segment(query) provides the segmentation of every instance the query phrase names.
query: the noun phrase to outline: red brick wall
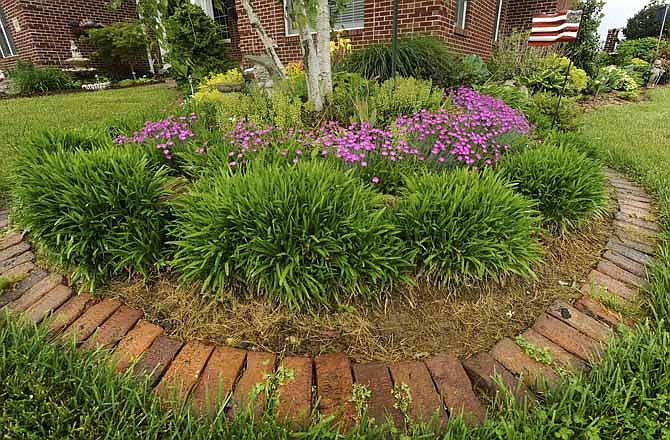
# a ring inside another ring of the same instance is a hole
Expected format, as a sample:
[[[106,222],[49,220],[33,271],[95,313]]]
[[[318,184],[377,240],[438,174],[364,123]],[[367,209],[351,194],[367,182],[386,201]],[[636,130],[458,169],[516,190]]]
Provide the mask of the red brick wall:
[[[109,0],[0,0],[0,5],[3,9],[10,25],[20,59],[32,60],[37,65],[46,65],[66,67],[64,60],[71,56],[70,47],[70,40],[74,40],[82,53],[85,57],[92,58],[92,47],[77,38],[68,24],[71,19],[78,20],[93,20],[102,24],[109,24],[115,22],[137,19],[134,0],[124,0],[119,8],[113,11],[108,9]],[[144,73],[148,72],[148,62],[144,56],[138,59],[137,73]],[[18,17],[21,27],[21,32],[15,32],[10,22],[14,16]],[[95,61],[91,64],[95,67],[103,67],[101,63]]]
[[[18,54],[22,55],[30,53],[32,45],[30,35],[27,29],[27,23],[25,19],[22,15],[18,0],[0,0],[0,6],[7,21],[8,29],[14,42]],[[0,70],[8,70],[14,67],[16,62],[17,56],[0,58]],[[13,23],[14,17],[18,20],[21,31],[17,32]]]
[[[461,32],[455,30],[455,10],[456,0],[399,0],[399,35],[418,34],[433,35],[439,37],[456,51],[463,53],[474,53],[486,58],[490,53],[494,31],[497,0],[469,0],[465,31]],[[343,34],[352,39],[353,48],[359,48],[373,43],[388,42],[391,37],[393,0],[365,0],[364,28],[347,31]],[[254,0],[252,4],[266,31],[277,42],[279,57],[285,62],[301,60],[301,55],[298,36],[286,36],[282,0]],[[236,7],[239,36],[239,51],[241,55],[262,54],[263,50],[260,40],[252,29],[241,3],[237,0]]]

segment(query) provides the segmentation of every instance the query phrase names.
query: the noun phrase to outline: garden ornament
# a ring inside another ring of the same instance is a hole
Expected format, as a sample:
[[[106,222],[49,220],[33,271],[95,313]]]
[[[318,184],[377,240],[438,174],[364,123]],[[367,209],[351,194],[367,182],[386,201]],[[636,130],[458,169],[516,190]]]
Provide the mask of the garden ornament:
[[[265,90],[271,94],[273,85],[273,75],[274,65],[271,59],[267,56],[260,56],[250,55],[245,58],[254,65],[254,74],[255,80],[259,88]]]
[[[660,80],[666,71],[663,67],[662,62],[660,59],[655,60],[651,69],[650,77],[646,87],[653,88],[657,86]]]

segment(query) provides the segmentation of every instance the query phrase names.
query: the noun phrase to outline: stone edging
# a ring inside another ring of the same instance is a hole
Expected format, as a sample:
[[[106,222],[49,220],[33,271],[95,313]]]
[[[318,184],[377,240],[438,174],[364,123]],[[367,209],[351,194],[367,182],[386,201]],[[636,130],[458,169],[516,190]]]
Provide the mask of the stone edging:
[[[481,352],[461,362],[452,353],[437,354],[423,361],[405,361],[388,365],[378,362],[355,364],[343,353],[309,357],[287,357],[280,359],[273,353],[248,351],[222,346],[206,341],[193,341],[183,344],[164,335],[163,329],[142,319],[142,312],[126,306],[117,298],[98,299],[85,294],[75,295],[62,275],[49,273],[36,267],[30,246],[19,233],[11,233],[0,242],[0,276],[21,275],[27,276],[11,290],[0,294],[0,307],[38,323],[51,315],[51,331],[54,336],[74,338],[82,350],[102,345],[112,349],[116,372],[132,367],[135,375],[147,375],[157,395],[166,398],[175,393],[179,399],[190,399],[196,413],[212,411],[215,406],[208,397],[208,390],[221,389],[223,396],[231,395],[227,412],[239,411],[252,388],[280,365],[293,370],[294,379],[281,385],[278,412],[299,426],[309,423],[310,412],[315,408],[323,415],[335,414],[346,427],[354,422],[354,404],[351,400],[353,383],[365,385],[371,392],[367,413],[378,422],[388,417],[398,426],[403,425],[403,415],[394,407],[393,384],[407,384],[411,396],[406,415],[415,420],[438,415],[439,423],[445,423],[449,416],[462,412],[470,424],[480,423],[485,417],[484,407],[472,389],[476,388],[491,396],[499,391],[496,376],[520,399],[535,400],[536,394],[557,382],[560,370],[587,371],[590,362],[600,358],[604,344],[615,336],[620,325],[633,325],[626,318],[608,309],[591,294],[597,288],[624,305],[633,305],[638,301],[639,290],[647,285],[645,266],[652,262],[658,228],[653,202],[642,189],[611,170],[605,170],[615,191],[619,208],[615,215],[615,231],[597,265],[581,288],[583,295],[573,306],[558,300],[521,336],[534,347],[551,355],[551,364],[537,362],[511,338],[503,338],[488,352]],[[254,403],[256,413],[261,413],[265,403],[261,392]],[[7,212],[0,214],[0,228],[8,228]]]

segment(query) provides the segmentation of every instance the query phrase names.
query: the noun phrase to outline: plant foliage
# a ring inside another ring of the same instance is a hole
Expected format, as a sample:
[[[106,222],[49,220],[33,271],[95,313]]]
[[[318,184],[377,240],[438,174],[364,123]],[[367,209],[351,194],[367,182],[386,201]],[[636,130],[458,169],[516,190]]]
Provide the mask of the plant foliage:
[[[628,41],[639,39],[646,37],[651,37],[656,40],[660,34],[662,22],[658,19],[657,14],[658,9],[668,4],[666,0],[650,0],[647,4],[632,17],[628,19],[627,24],[623,31]],[[670,35],[670,27],[666,24],[664,35]]]
[[[532,277],[531,264],[539,260],[541,252],[536,235],[538,231],[538,218],[531,202],[515,192],[512,186],[489,170],[480,173],[464,169],[458,169],[446,174],[429,174],[407,178],[406,186],[397,205],[396,219],[409,248],[417,249],[417,265],[424,276],[442,283],[459,282],[492,278],[497,279],[504,275],[515,274]]]
[[[268,166],[229,176],[224,173],[200,180],[176,207],[176,221],[172,228],[176,250],[172,266],[180,273],[182,282],[201,281],[203,292],[220,292],[225,288],[235,284],[243,285],[252,294],[263,294],[294,309],[309,309],[340,304],[348,298],[358,296],[378,300],[380,292],[395,285],[409,265],[398,230],[388,218],[380,195],[354,178],[334,169],[326,163],[305,162],[295,167]]]
[[[14,185],[12,191],[16,220],[57,264],[74,268],[73,282],[85,282],[91,290],[113,275],[136,272],[146,275],[160,262],[165,234],[165,226],[169,216],[165,199],[171,194],[169,178],[165,168],[156,169],[140,149],[134,148],[103,147],[89,151],[78,149],[72,151],[54,146],[49,153],[35,146],[25,146],[19,150],[14,172]]]
[[[572,145],[557,146],[553,144],[545,144],[517,155],[510,155],[501,162],[500,173],[517,185],[516,190],[528,198],[535,200],[547,223],[560,228],[575,226],[604,214],[606,198],[603,173],[599,163],[589,158]]]
[[[96,49],[95,56],[109,66],[117,66],[119,65],[128,66],[133,73],[135,70],[135,64],[140,57],[146,57],[147,43],[148,39],[139,22],[135,21],[128,21],[112,23],[101,28],[90,30],[88,36],[89,41]]]
[[[50,67],[36,67],[32,62],[19,60],[15,69],[10,72],[12,93],[22,95],[32,95],[75,88],[81,86],[69,74],[59,69]]]

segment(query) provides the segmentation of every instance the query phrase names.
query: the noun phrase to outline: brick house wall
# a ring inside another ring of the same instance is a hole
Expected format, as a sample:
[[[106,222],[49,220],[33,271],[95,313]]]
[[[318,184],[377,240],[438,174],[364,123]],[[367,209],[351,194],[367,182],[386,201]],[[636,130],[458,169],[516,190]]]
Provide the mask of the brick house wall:
[[[456,0],[399,0],[398,32],[400,36],[412,34],[432,35],[441,38],[455,51],[463,53],[473,53],[487,58],[492,48],[498,0],[469,0],[465,29],[460,30],[455,27]],[[354,49],[363,47],[370,44],[387,42],[391,39],[393,0],[366,0],[364,8],[364,25],[362,29],[347,30],[343,32],[344,36],[351,39]],[[268,35],[278,44],[278,53],[283,62],[297,61],[301,59],[301,50],[298,36],[286,36],[283,6],[280,0],[257,0],[252,4]],[[235,5],[239,40],[237,50],[240,55],[258,55],[264,52],[260,40],[252,28],[240,1],[236,0]]]
[[[0,7],[4,12],[19,56],[8,58],[0,58],[0,68],[5,70],[14,67],[17,58],[31,61],[37,65],[67,67],[65,60],[71,57],[70,40],[74,40],[84,57],[92,59],[92,67],[103,68],[103,64],[92,57],[93,48],[76,37],[68,22],[72,20],[93,20],[104,25],[120,21],[134,20],[138,19],[134,0],[124,0],[117,10],[108,10],[109,0],[0,0]],[[148,62],[145,55],[136,59],[136,73],[148,73]],[[21,29],[16,29],[12,22],[16,17]]]
[[[620,28],[612,28],[614,29],[609,29],[607,35],[603,50],[608,53],[615,53],[617,46],[619,42],[619,37],[621,30]]]
[[[529,31],[532,25],[532,16],[543,13],[554,13],[560,10],[568,9],[570,0],[506,0],[504,6],[504,18],[501,33],[506,36],[518,32]]]

